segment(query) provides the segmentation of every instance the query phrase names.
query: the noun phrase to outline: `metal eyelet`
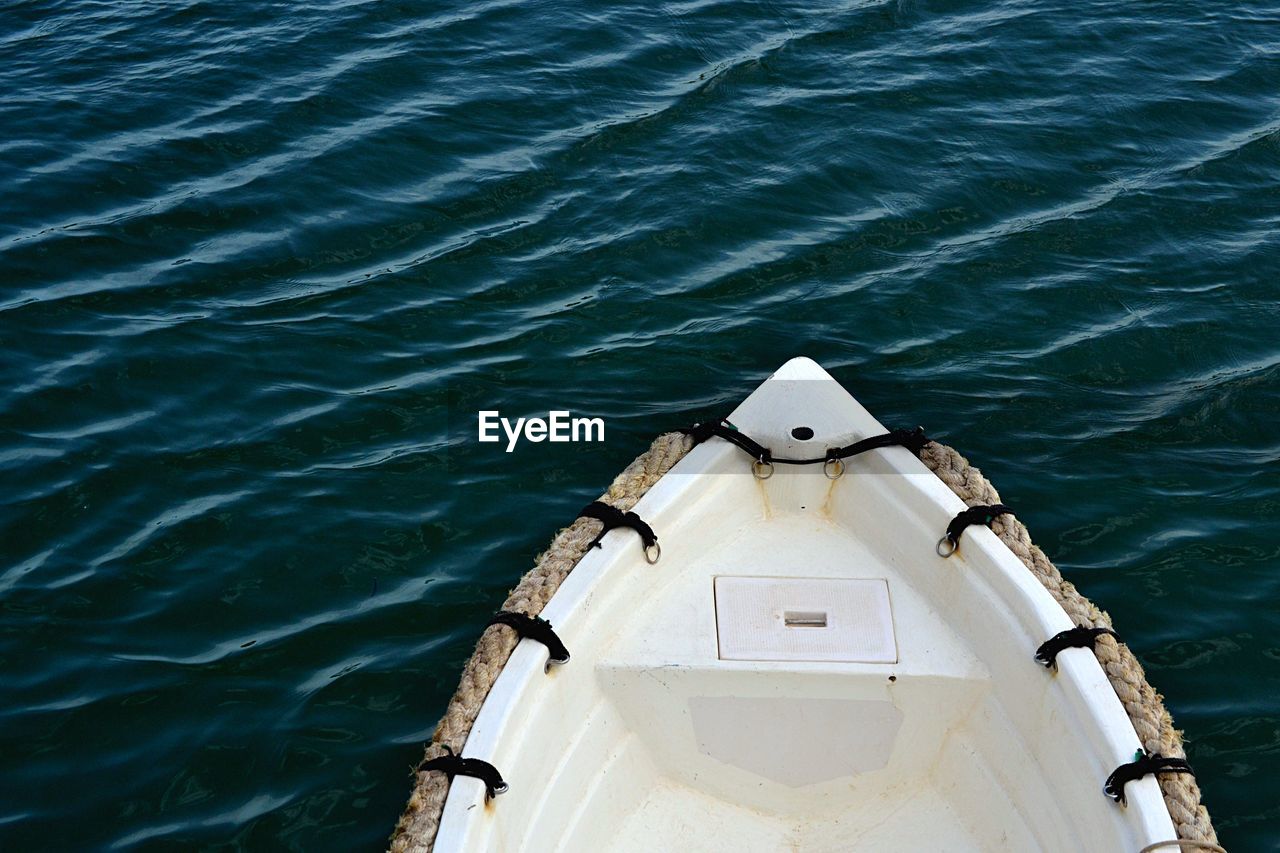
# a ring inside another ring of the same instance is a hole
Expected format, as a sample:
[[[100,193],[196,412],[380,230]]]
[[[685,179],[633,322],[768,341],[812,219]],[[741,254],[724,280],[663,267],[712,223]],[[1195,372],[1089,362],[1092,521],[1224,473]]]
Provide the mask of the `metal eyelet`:
[[[656,540],[653,544],[644,548],[644,553],[646,561],[651,565],[656,564],[659,560],[661,556],[661,546]]]
[[[958,543],[952,542],[950,538],[944,535],[938,542],[934,549],[939,557],[948,558],[954,554],[958,548]],[[944,545],[949,547],[944,551]]]
[[[833,457],[827,459],[824,463],[823,472],[826,477],[831,480],[836,480],[843,476],[845,469],[845,464],[843,460],[837,457]]]
[[[762,457],[752,462],[752,471],[755,477],[760,480],[766,480],[773,476],[774,470],[774,466],[772,462],[766,460]]]

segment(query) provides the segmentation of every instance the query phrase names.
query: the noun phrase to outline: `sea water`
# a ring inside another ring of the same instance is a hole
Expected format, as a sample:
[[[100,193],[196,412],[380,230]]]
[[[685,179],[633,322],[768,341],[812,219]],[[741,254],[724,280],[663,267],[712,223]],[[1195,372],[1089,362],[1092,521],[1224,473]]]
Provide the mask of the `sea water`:
[[[977,463],[1067,576],[1109,613],[1174,713],[1225,845],[1236,851],[1280,848],[1280,238],[1280,5],[1262,2],[675,2],[154,2],[15,0],[0,8],[0,817],[3,850],[377,850],[384,844],[410,790],[410,774],[482,627],[538,551],[659,432],[724,413],[789,356],[815,357],[888,426],[923,426]],[[561,410],[604,422],[605,442],[478,442],[478,411],[516,419]]]

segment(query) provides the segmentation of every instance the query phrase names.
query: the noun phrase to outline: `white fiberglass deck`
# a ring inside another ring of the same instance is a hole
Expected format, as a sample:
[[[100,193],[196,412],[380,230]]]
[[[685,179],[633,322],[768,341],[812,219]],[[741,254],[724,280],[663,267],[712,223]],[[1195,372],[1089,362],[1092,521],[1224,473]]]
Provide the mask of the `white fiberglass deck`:
[[[616,530],[582,560],[544,612],[573,653],[570,664],[543,674],[544,648],[522,641],[483,707],[463,754],[495,763],[511,790],[487,805],[480,782],[458,776],[451,788],[436,848],[443,851],[866,850],[1132,850],[1175,835],[1154,780],[1128,785],[1129,806],[1121,809],[1101,792],[1106,774],[1131,758],[1139,743],[1094,657],[1086,649],[1063,652],[1055,675],[1031,659],[1038,642],[1072,625],[1058,606],[990,530],[970,527],[957,556],[945,561],[934,554],[935,540],[962,505],[907,449],[891,448],[856,457],[840,480],[827,480],[819,466],[779,466],[771,480],[755,480],[743,452],[716,438],[692,451],[635,508],[659,534],[664,553],[658,565],[646,565],[634,533]],[[885,430],[815,364],[799,358],[785,366],[730,417],[735,424],[782,455],[811,455]],[[810,426],[816,435],[805,443],[790,437],[793,426]]]

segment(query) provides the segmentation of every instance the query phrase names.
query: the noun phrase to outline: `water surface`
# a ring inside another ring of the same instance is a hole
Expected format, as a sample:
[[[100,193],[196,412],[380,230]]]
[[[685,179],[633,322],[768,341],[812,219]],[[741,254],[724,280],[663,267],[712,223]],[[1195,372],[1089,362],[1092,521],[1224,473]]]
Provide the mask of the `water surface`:
[[[928,2],[486,2],[39,2],[8,2],[0,19],[0,504],[0,848],[15,849],[374,850],[384,843],[409,791],[410,773],[482,625],[546,541],[658,432],[728,409],[776,366],[797,353],[816,357],[888,425],[923,425],[979,463],[1067,575],[1112,615],[1182,727],[1224,843],[1234,850],[1280,850],[1280,576],[1280,93],[1280,7],[1274,3]],[[526,445],[511,454],[472,439],[479,408],[525,417],[559,407],[608,421],[604,445]]]

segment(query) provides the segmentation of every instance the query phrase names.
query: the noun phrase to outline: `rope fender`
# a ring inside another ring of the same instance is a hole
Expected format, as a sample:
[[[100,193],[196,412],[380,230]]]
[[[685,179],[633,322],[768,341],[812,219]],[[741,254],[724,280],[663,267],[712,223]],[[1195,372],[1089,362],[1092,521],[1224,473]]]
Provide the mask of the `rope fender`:
[[[1194,776],[1194,772],[1185,758],[1164,756],[1159,753],[1147,753],[1145,749],[1139,748],[1135,754],[1135,760],[1120,766],[1105,780],[1104,791],[1121,805],[1127,805],[1124,787],[1127,783],[1141,778],[1149,774],[1168,773],[1184,773]]]
[[[1096,643],[1094,652],[1131,721],[1140,742],[1149,751],[1169,755],[1183,754],[1182,738],[1159,694],[1146,679],[1141,663],[1124,643]],[[1078,591],[1034,542],[1025,525],[1016,516],[1005,520],[995,533],[1063,609],[1075,625],[1112,627],[1111,617]],[[968,504],[994,504],[1002,502],[999,492],[975,465],[953,448],[936,442],[922,450],[921,460],[951,491]],[[1217,838],[1210,815],[1201,800],[1201,791],[1194,777],[1186,774],[1167,774],[1157,777],[1178,838],[1216,843]]]

